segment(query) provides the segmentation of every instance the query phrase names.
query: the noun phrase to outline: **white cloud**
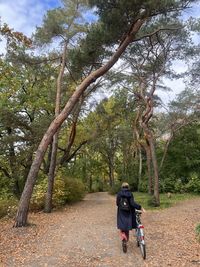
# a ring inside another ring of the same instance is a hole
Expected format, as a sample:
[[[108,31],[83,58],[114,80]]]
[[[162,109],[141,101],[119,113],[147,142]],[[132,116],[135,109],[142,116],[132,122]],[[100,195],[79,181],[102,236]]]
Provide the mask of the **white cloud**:
[[[43,17],[46,12],[46,11],[59,5],[59,0],[5,0],[0,0],[0,20],[2,24],[4,23],[8,24],[8,26],[16,31],[18,31],[24,33],[27,37],[31,37],[32,34],[35,30],[36,26],[40,26],[42,22]],[[4,53],[5,51],[5,41],[0,42],[0,54]]]
[[[169,102],[173,100],[179,93],[185,89],[185,84],[183,80],[183,79],[172,80],[168,79],[165,78],[163,82],[164,82],[165,85],[171,89],[171,91],[165,91],[157,90],[156,94],[160,97],[164,104],[165,105],[169,104]]]
[[[55,6],[58,2],[57,0],[53,1],[49,1],[45,0],[44,1],[36,0],[35,1],[31,0],[8,0],[6,1],[0,0],[0,15],[2,23],[6,23],[12,28],[16,31],[18,31],[22,32],[29,37],[30,37],[33,32],[37,24],[39,26],[46,11],[48,9]]]

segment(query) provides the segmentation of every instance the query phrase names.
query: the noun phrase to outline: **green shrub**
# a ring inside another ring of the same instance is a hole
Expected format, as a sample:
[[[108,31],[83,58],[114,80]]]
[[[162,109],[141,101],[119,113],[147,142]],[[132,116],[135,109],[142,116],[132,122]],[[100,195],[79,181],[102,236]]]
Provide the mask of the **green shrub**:
[[[85,186],[82,181],[77,179],[71,178],[64,177],[65,189],[65,203],[70,202],[74,202],[79,201],[83,199],[86,193],[86,189]]]
[[[174,192],[177,193],[185,193],[186,191],[185,187],[181,180],[179,179],[175,182],[174,187]]]
[[[46,193],[47,183],[47,179],[44,179],[40,181],[35,185],[31,199],[30,206],[30,210],[32,211],[36,211],[44,209],[45,193]]]
[[[97,192],[101,192],[102,190],[101,185],[100,187],[99,181],[95,181],[95,179],[92,184],[92,188],[90,190],[88,187],[88,191],[91,193]]]
[[[53,194],[53,207],[58,207],[62,206],[67,203],[71,202],[75,202],[80,200],[84,197],[86,192],[84,184],[80,180],[72,178],[64,177],[60,177],[62,176],[58,175],[55,180]],[[36,185],[32,196],[30,208],[32,210],[41,210],[44,208],[46,189],[47,191],[47,179],[44,179],[41,181]]]
[[[171,176],[170,177],[166,177],[161,180],[160,187],[160,192],[166,193],[167,192],[175,192],[175,181],[176,181],[175,177]]]
[[[6,199],[0,199],[0,218],[2,218],[6,216],[11,218],[15,216],[16,215],[18,202],[17,199],[13,198],[8,198]]]
[[[146,176],[144,178],[143,176],[139,184],[139,192],[147,193],[148,191],[148,180]],[[135,191],[134,189],[133,191]]]
[[[192,173],[190,176],[189,181],[186,185],[185,188],[187,192],[200,193],[200,177],[196,174],[198,173]]]
[[[200,223],[196,226],[195,230],[198,242],[200,242]]]
[[[114,186],[109,189],[109,194],[113,195],[117,194],[117,193],[121,188],[121,183],[117,183],[113,185]]]
[[[153,196],[149,196],[149,198],[147,202],[148,206],[153,207],[158,207],[159,206],[156,200],[155,196],[151,195]]]

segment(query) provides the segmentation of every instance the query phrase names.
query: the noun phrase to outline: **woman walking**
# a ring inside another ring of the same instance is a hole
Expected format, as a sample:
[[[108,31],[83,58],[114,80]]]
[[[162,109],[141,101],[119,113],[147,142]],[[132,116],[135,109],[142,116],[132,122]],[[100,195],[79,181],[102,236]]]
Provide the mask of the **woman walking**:
[[[128,183],[124,182],[123,184],[122,182],[121,190],[118,192],[116,202],[117,207],[118,205],[117,214],[117,227],[120,231],[120,236],[122,241],[123,251],[127,253],[127,243],[129,239],[129,231],[136,228],[137,227],[136,220],[135,209],[144,211],[144,209],[138,204],[134,201],[134,198]]]

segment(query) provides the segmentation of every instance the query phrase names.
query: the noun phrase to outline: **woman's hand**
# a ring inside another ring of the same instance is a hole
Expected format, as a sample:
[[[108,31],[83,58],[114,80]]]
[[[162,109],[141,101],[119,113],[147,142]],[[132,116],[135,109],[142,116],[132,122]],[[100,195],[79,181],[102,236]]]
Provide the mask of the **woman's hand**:
[[[145,213],[146,211],[142,206],[141,211]]]

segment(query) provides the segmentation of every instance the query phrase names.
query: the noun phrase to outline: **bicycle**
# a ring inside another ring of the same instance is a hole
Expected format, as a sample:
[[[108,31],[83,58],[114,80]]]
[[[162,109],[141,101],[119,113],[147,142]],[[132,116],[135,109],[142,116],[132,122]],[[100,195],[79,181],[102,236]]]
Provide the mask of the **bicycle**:
[[[143,259],[146,259],[146,249],[144,237],[144,227],[141,222],[141,217],[142,211],[138,210],[136,210],[136,221],[137,225],[136,232],[136,238],[137,246],[141,248],[140,249]]]

